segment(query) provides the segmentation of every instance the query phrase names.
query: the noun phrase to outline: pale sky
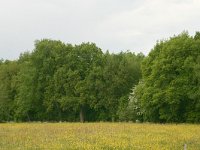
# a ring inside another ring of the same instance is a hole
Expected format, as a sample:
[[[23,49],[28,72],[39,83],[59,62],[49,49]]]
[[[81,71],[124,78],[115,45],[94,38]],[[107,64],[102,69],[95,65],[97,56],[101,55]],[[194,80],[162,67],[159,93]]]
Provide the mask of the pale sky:
[[[184,30],[187,30],[191,35],[200,30],[200,0],[0,0],[0,58],[7,59],[17,59],[22,52],[27,51],[32,51],[34,48],[34,41],[46,38],[51,39],[60,40],[66,43],[79,44],[83,42],[93,42],[104,51],[108,50],[116,53],[122,51],[130,50],[132,52],[143,52],[144,54],[148,54],[155,44],[157,40],[164,39],[180,33]]]

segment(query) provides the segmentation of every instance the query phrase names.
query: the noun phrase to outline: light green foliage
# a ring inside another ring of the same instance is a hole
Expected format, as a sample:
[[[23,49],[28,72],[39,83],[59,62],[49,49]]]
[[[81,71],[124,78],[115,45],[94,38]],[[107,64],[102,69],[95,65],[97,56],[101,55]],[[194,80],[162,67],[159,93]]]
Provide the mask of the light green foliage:
[[[144,60],[142,68],[143,76],[143,82],[137,86],[143,86],[143,90],[136,95],[140,103],[141,108],[145,110],[143,117],[144,121],[163,122],[200,122],[199,95],[199,83],[200,85],[198,74],[199,72],[200,42],[196,35],[194,39],[185,32],[168,40],[159,42],[150,53]]]

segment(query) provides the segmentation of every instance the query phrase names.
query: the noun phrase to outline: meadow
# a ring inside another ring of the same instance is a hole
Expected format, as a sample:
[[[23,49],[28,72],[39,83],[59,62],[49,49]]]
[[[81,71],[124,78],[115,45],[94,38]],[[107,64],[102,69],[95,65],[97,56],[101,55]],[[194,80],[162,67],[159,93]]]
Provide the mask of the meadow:
[[[133,150],[179,150],[184,149],[184,145],[187,144],[187,150],[200,150],[200,125],[184,124],[153,124],[147,123],[143,124],[137,123],[2,123],[0,126],[0,149],[5,150],[38,150],[42,149],[49,150],[47,149],[58,150],[78,150],[82,149],[95,150],[101,149],[110,150],[115,149],[124,150],[122,149]]]

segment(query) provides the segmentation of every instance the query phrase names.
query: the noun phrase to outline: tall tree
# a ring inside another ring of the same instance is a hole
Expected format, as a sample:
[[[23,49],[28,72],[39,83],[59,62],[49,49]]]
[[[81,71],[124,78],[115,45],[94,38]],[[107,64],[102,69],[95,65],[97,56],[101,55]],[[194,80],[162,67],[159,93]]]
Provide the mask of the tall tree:
[[[97,66],[101,63],[102,51],[94,44],[86,43],[84,43],[80,45],[76,45],[72,51],[71,50],[69,54],[67,57],[68,63],[66,64],[67,72],[67,76],[66,78],[67,82],[65,85],[66,95],[63,102],[61,103],[68,103],[69,100],[73,100],[79,110],[80,120],[82,122],[84,122],[85,118],[85,112],[86,110],[89,106],[89,97],[87,89],[88,89],[87,84],[87,79],[91,71]]]
[[[142,68],[143,74],[143,82],[141,82],[143,90],[136,95],[139,99],[141,108],[145,110],[143,116],[144,121],[163,122],[183,122],[188,121],[195,122],[199,122],[199,101],[197,97],[196,98],[199,88],[199,83],[197,75],[199,63],[200,49],[200,44],[198,39],[197,41],[197,36],[194,38],[188,35],[189,34],[185,32],[177,36],[173,37],[168,40],[159,42],[150,53],[144,60]]]
[[[0,65],[0,121],[8,121],[13,120],[14,108],[14,101],[16,93],[16,85],[15,78],[19,70],[18,65],[16,61],[8,61],[8,60],[4,62]]]

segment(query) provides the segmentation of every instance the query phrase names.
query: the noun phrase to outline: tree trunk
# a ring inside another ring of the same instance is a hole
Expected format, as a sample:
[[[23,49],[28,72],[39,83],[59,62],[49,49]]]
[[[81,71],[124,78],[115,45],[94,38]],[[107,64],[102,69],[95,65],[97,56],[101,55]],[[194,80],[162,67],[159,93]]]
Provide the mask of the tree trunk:
[[[82,106],[80,109],[80,122],[83,123],[84,121],[84,111]]]
[[[27,112],[28,122],[30,122],[30,118],[28,113]]]

